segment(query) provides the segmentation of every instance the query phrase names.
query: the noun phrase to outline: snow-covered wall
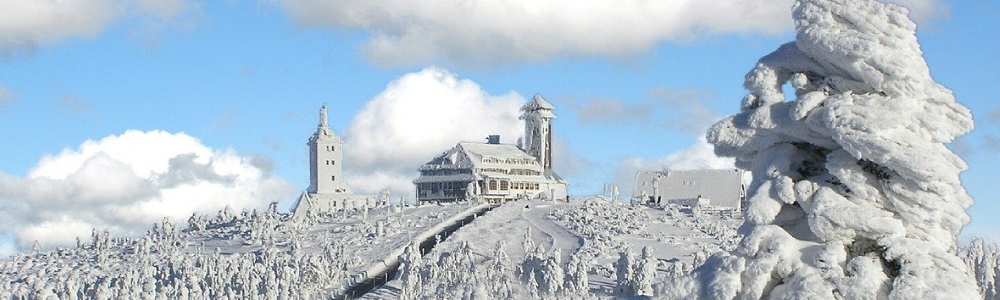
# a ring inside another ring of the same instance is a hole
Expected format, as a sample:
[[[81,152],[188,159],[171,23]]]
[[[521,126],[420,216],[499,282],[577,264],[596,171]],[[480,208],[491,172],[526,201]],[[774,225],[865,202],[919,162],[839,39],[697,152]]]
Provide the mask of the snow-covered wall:
[[[753,172],[742,233],[746,236],[734,253],[715,256],[702,270],[701,296],[716,299],[800,298],[851,299],[981,299],[964,263],[953,254],[958,231],[970,220],[965,211],[973,202],[962,186],[958,175],[968,166],[944,145],[974,128],[969,110],[957,102],[950,90],[932,80],[915,35],[916,26],[907,16],[906,8],[869,0],[798,0],[793,8],[797,39],[762,58],[746,77],[745,86],[750,92],[742,101],[741,112],[716,123],[707,134],[718,155],[736,157],[737,166]],[[782,87],[789,83],[796,94],[784,95]]]

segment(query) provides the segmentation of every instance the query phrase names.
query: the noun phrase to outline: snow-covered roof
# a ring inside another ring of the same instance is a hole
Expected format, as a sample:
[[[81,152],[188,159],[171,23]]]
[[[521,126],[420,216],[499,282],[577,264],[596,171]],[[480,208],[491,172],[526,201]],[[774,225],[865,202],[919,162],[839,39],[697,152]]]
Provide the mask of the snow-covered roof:
[[[539,94],[536,94],[533,98],[531,105],[536,108],[548,109],[551,110],[556,108]]]
[[[507,144],[492,144],[468,142],[460,142],[454,147],[439,155],[421,167],[420,170],[448,169],[469,169],[478,168],[501,167],[519,169],[527,169],[541,172],[542,168],[538,163],[536,158],[530,155],[513,145]]]
[[[540,94],[536,94],[532,100],[524,105],[521,109],[526,114],[536,114],[544,118],[554,119],[557,116],[552,112],[555,108],[553,105],[543,98]]]

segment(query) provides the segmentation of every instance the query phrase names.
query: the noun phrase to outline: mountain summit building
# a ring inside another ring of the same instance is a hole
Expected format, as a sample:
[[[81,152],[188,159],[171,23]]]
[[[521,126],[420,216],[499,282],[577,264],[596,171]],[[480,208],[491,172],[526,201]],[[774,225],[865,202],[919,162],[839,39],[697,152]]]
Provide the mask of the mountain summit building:
[[[517,145],[501,144],[499,135],[489,135],[487,143],[461,142],[454,147],[444,152],[419,168],[420,176],[414,181],[417,199],[422,202],[438,202],[468,200],[475,197],[491,202],[501,202],[524,199],[565,199],[567,183],[552,170],[552,120],[556,118],[553,112],[555,107],[539,95],[535,95],[533,99],[521,108],[525,128],[524,135]]]
[[[311,210],[315,212],[358,207],[365,205],[373,206],[376,198],[372,195],[355,195],[342,174],[343,158],[343,140],[329,128],[327,121],[327,107],[324,103],[319,112],[319,123],[316,131],[308,140],[310,163],[310,185],[307,190],[302,193],[292,210],[295,216],[304,216],[305,212]]]

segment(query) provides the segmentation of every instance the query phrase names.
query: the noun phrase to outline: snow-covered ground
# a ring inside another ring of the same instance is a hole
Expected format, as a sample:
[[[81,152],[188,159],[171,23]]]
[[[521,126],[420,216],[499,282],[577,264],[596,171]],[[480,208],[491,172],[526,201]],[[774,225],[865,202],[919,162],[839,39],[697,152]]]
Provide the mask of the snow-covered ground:
[[[675,207],[661,208],[615,203],[599,198],[575,199],[569,203],[540,201],[511,202],[495,209],[459,230],[450,238],[422,257],[415,280],[408,274],[365,296],[370,299],[424,298],[436,297],[453,298],[468,298],[480,293],[496,298],[522,299],[545,294],[567,298],[612,296],[616,294],[618,261],[622,252],[638,259],[644,248],[648,248],[655,274],[647,280],[650,285],[655,279],[681,275],[716,251],[732,248],[738,239],[735,229],[742,221],[737,214],[727,210],[698,212]],[[585,284],[568,280],[576,274],[585,274]],[[536,284],[524,284],[528,279],[534,275]],[[581,266],[584,272],[568,272]],[[408,286],[419,291],[406,291]],[[546,283],[557,279],[558,284]],[[574,289],[574,285],[587,287]]]
[[[184,230],[166,220],[153,226],[147,236],[131,238],[112,238],[108,233],[95,231],[90,240],[70,249],[58,249],[15,255],[0,264],[0,300],[25,296],[41,299],[54,295],[61,299],[91,298],[104,299],[128,299],[156,295],[160,298],[177,299],[279,297],[305,298],[339,293],[353,275],[380,261],[393,249],[405,246],[412,237],[448,218],[469,208],[468,204],[410,206],[389,206],[314,214],[303,221],[290,221],[290,215],[275,211],[234,213],[228,210],[221,211],[214,217],[192,216]]]
[[[427,230],[477,207],[467,203],[399,208],[389,207],[343,211],[312,216],[305,222],[292,222],[289,215],[274,211],[234,213],[224,210],[214,217],[193,217],[184,230],[168,222],[157,224],[147,236],[135,238],[113,238],[101,231],[75,248],[36,251],[0,261],[0,299],[124,299],[305,299],[338,296],[358,273],[380,262],[395,249],[405,247]],[[401,255],[400,273],[389,283],[363,296],[367,299],[579,299],[608,298],[629,295],[670,296],[663,291],[690,288],[692,270],[717,251],[734,249],[739,239],[734,229],[744,221],[732,211],[631,205],[595,198],[576,198],[569,202],[526,201],[503,204],[459,229],[424,256],[411,247]],[[957,252],[970,267],[986,299],[997,299],[997,247],[978,242]]]

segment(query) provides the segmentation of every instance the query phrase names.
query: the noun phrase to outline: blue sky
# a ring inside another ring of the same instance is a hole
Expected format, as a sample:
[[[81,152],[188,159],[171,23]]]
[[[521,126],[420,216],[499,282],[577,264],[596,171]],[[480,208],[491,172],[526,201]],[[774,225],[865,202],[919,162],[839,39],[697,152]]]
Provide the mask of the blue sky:
[[[90,140],[95,148],[126,152],[151,144],[173,149],[208,149],[216,159],[238,157],[234,173],[261,172],[245,180],[251,184],[266,184],[274,188],[237,194],[227,204],[251,209],[279,199],[286,205],[308,184],[306,140],[316,126],[316,111],[324,102],[330,106],[330,126],[358,148],[348,158],[360,161],[347,169],[356,190],[370,193],[387,186],[403,196],[418,164],[458,142],[500,133],[511,144],[521,128],[512,110],[538,92],[557,106],[557,170],[571,181],[571,195],[598,194],[604,182],[628,186],[634,170],[725,165],[726,161],[708,156],[697,140],[711,122],[738,110],[744,76],[760,57],[793,39],[788,1],[672,1],[654,8],[602,7],[603,3],[554,1],[501,7],[483,3],[457,11],[449,1],[428,1],[422,8],[395,1],[307,1],[86,0],[78,7],[46,7],[38,2],[0,1],[0,47],[0,179],[26,186],[45,169],[59,178],[74,178],[86,158],[82,144]],[[1000,4],[989,0],[953,1],[894,1],[912,7],[922,48],[935,80],[952,89],[960,102],[972,110],[977,128],[951,146],[971,165],[961,178],[976,202],[965,235],[1000,237],[993,213],[1000,208],[995,169],[1000,165],[1000,103],[994,93],[1000,79]],[[124,233],[141,232],[159,210],[146,207],[145,217],[100,217],[132,205],[106,206],[83,217],[53,207],[80,199],[65,195],[58,201],[27,191],[3,195],[0,204],[9,213],[31,212],[30,216],[0,223],[0,239],[17,240],[23,249],[30,237],[57,244],[65,240],[52,229],[71,224],[96,226]],[[170,208],[177,186],[158,186],[147,201]],[[181,219],[193,210],[212,211],[217,205],[190,203],[166,214]],[[171,137],[161,141],[147,133],[161,130]],[[139,155],[126,159],[120,161],[163,159]],[[204,177],[192,176],[191,186],[202,186]],[[106,137],[119,137],[123,142],[116,146]],[[400,103],[419,104],[402,111]],[[127,130],[139,131],[125,139]]]

